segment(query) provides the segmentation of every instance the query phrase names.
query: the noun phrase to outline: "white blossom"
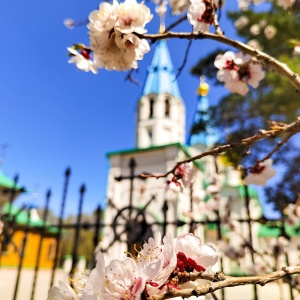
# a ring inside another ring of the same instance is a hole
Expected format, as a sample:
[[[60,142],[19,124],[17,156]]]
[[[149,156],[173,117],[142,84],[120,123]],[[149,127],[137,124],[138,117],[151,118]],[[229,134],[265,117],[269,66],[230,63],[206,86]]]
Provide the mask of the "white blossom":
[[[235,27],[239,29],[241,29],[245,27],[249,22],[249,18],[245,16],[240,16],[234,23]]]
[[[193,170],[193,163],[191,162],[187,163],[186,163],[182,165],[181,164],[181,168],[183,173],[181,180],[185,188],[190,188],[190,186],[192,182],[194,177]]]
[[[258,35],[260,33],[261,29],[261,27],[257,24],[255,24],[251,26],[250,29],[250,33],[253,35]]]
[[[293,5],[295,1],[296,0],[277,0],[277,4],[285,9],[287,9]]]
[[[64,24],[67,28],[72,29],[74,28],[74,20],[72,19],[65,19],[64,22]]]
[[[123,299],[140,300],[142,292],[144,291],[146,282],[144,277],[140,276],[136,263],[132,258],[128,257],[125,258],[112,260],[106,268],[103,255],[101,252],[98,254],[96,268],[92,270],[84,290],[82,299],[101,300],[118,300]]]
[[[149,22],[150,22],[153,16],[152,15],[149,8],[143,4],[136,3],[136,0],[125,0],[125,2],[120,4],[118,11],[118,20],[116,25],[116,29],[123,33],[127,34],[129,33],[136,32],[142,34],[147,32],[144,27]]]
[[[249,174],[245,177],[244,181],[247,185],[251,184],[260,185],[266,185],[267,180],[272,177],[276,174],[276,172],[272,167],[272,159],[268,159],[263,162],[258,163],[257,165],[251,168]]]
[[[257,40],[253,39],[251,41],[250,39],[247,43],[247,45],[248,45],[253,48],[258,50],[262,50],[262,47]]]
[[[149,238],[148,242],[144,243],[142,250],[138,254],[136,259],[138,268],[140,273],[142,273],[147,282],[147,292],[150,296],[161,293],[161,287],[167,280],[176,267],[177,259],[172,238],[171,235],[166,235],[163,240],[163,246],[160,241],[161,237],[160,234],[157,239]]]
[[[293,51],[293,55],[295,56],[299,56],[300,54],[300,45],[295,45]]]
[[[120,4],[116,1],[111,4],[104,2],[100,4],[99,9],[92,12],[89,17],[90,22],[88,26],[90,30],[90,39],[91,47],[94,52],[94,59],[95,65],[99,68],[104,68],[108,70],[127,70],[138,67],[138,60],[142,59],[145,53],[150,52],[150,47],[147,41],[143,39],[139,39],[133,32],[142,33],[146,32],[145,26],[152,18],[150,11],[144,4],[135,2],[137,0],[125,0],[125,2]]]
[[[220,54],[216,57],[214,65],[220,70],[217,73],[217,79],[225,83],[225,87],[232,92],[238,93],[244,96],[249,90],[248,85],[257,88],[260,80],[264,79],[264,73],[261,68],[261,66],[257,64],[252,64],[250,55],[244,55],[241,53],[236,54],[230,51],[228,51],[222,55]]]
[[[98,72],[97,68],[94,62],[90,59],[92,57],[91,56],[88,50],[85,49],[81,50],[81,52],[80,53],[74,49],[70,47],[67,48],[67,49],[72,55],[68,62],[76,64],[76,67],[81,70],[87,72],[91,71],[95,74],[99,73]]]
[[[193,31],[196,32],[205,31],[209,31],[209,27],[213,22],[213,11],[214,9],[215,11],[218,6],[218,0],[214,0],[213,2],[214,8],[213,8],[211,3],[207,1],[201,0],[190,0],[191,4],[188,10],[187,16],[188,20],[193,26]]]
[[[166,191],[169,191],[174,193],[178,193],[183,191],[181,184],[177,181],[173,180],[169,181],[169,179],[166,183],[165,188]]]
[[[274,26],[270,25],[269,25],[265,27],[264,32],[265,35],[267,39],[271,39],[276,35],[277,31],[277,30]]]
[[[67,284],[61,281],[59,281],[59,287],[53,286],[49,291],[47,300],[77,300],[78,298],[74,290]]]
[[[208,272],[215,264],[218,261],[219,257],[216,252],[216,250],[212,247],[202,243],[200,239],[189,232],[188,234],[184,234],[180,236],[176,239],[174,239],[176,253],[182,253],[189,259],[193,260],[199,267],[203,267]]]
[[[119,6],[118,1],[114,0],[112,4],[106,2],[102,2],[99,6],[99,10],[96,10],[90,13],[89,18],[90,24],[89,22],[88,28],[94,32],[95,34],[97,33],[95,32],[100,33],[104,31],[109,31],[113,29],[117,21],[118,17],[118,10]]]
[[[190,5],[190,1],[188,0],[170,0],[170,6],[172,10],[172,14],[176,15],[184,12],[188,9]]]

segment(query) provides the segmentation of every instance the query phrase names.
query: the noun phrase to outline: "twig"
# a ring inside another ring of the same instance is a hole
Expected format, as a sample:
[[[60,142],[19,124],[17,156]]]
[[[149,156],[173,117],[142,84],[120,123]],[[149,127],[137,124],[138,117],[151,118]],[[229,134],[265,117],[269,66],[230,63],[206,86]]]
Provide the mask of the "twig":
[[[165,29],[165,32],[168,32],[169,31],[181,23],[187,19],[187,16],[185,15],[183,16],[176,21]]]
[[[286,143],[287,143],[287,142],[293,135],[294,134],[289,134],[289,135],[285,137],[285,138],[278,142],[276,146],[265,156],[261,159],[256,161],[256,163],[259,163],[264,161],[271,157],[275,152],[279,150],[280,147]]]
[[[175,80],[177,80],[185,66],[187,62],[188,55],[192,44],[192,40],[189,40],[189,41],[185,54],[184,59],[182,64],[179,68],[176,75]]]
[[[181,290],[173,289],[168,289],[167,293],[160,295],[150,297],[148,300],[158,300],[169,299],[175,297],[180,297],[186,298],[192,296],[199,296],[208,294],[220,289],[231,287],[239,286],[243,285],[256,284],[263,286],[268,283],[274,281],[278,280],[288,275],[300,274],[300,265],[294,266],[284,267],[280,270],[269,274],[258,276],[235,277],[227,276],[221,273],[214,275],[210,274],[205,274],[211,276],[203,276],[206,275],[202,273],[193,273],[189,275],[184,275],[192,280],[213,278],[213,282],[204,285],[200,285],[193,289],[185,289]]]
[[[206,156],[215,155],[226,152],[231,149],[237,148],[243,146],[250,146],[263,139],[270,138],[275,138],[287,134],[288,139],[289,138],[299,132],[300,132],[300,117],[298,117],[296,121],[288,125],[286,125],[276,129],[266,130],[259,130],[258,134],[241,140],[237,142],[232,143],[219,146],[207,151],[203,152],[200,154],[182,161],[177,162],[175,166],[171,170],[164,174],[141,174],[141,177],[146,178],[152,177],[157,179],[159,178],[166,177],[170,174],[174,173],[176,171],[177,167],[185,163],[191,162],[202,158]],[[275,146],[276,151],[281,147],[277,145],[276,148]],[[271,151],[271,156],[275,152]],[[266,157],[268,158],[268,154]]]
[[[161,39],[171,38],[188,39],[209,39],[214,40],[227,45],[231,46],[248,54],[255,58],[265,67],[276,72],[289,80],[293,84],[299,94],[300,90],[300,79],[299,75],[293,72],[286,64],[282,63],[271,56],[244,43],[228,38],[223,35],[215,34],[207,32],[191,33],[179,33],[167,32],[160,34],[141,34],[135,33],[137,36],[154,41],[154,42]]]

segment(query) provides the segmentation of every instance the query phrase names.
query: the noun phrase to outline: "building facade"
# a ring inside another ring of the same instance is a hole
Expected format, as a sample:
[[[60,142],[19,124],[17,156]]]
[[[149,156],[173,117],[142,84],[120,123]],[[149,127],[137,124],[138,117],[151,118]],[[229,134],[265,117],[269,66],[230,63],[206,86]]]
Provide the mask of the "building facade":
[[[232,220],[245,219],[259,219],[262,215],[262,209],[255,190],[244,185],[240,172],[224,162],[224,157],[207,156],[193,163],[194,179],[190,187],[186,189],[181,193],[173,193],[166,191],[165,186],[167,180],[171,180],[172,174],[166,177],[156,178],[144,176],[139,174],[165,174],[173,168],[176,162],[184,160],[208,150],[214,146],[219,140],[219,133],[214,126],[209,114],[209,87],[202,76],[198,90],[198,103],[192,127],[185,144],[185,106],[176,79],[166,41],[162,40],[158,42],[149,68],[142,95],[137,104],[136,143],[136,148],[107,153],[110,164],[107,191],[108,204],[105,214],[106,226],[103,232],[101,247],[110,259],[119,257],[123,253],[129,252],[134,253],[148,237],[166,233],[171,233],[174,237],[181,233],[192,232],[200,237],[206,242],[217,245],[222,251],[222,243],[236,247],[243,244],[243,237],[251,236],[251,243],[257,247],[265,247],[271,237],[269,231],[257,222],[237,222],[235,231],[239,234],[234,234],[229,227],[225,228],[212,224],[206,224],[206,220],[214,220],[228,218]],[[222,260],[222,269],[228,273],[247,273],[253,265],[252,257],[249,251],[242,259],[243,264],[237,263],[226,257]]]

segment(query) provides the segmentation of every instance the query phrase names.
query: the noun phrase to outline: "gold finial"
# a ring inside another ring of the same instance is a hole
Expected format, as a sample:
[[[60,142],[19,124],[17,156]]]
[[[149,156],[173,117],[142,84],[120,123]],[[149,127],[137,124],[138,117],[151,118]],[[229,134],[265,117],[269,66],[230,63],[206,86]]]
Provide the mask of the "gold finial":
[[[167,1],[163,0],[155,0],[156,5],[157,5],[155,10],[157,14],[158,14],[160,18],[160,22],[159,33],[164,33],[165,31],[165,16],[167,9]]]
[[[206,78],[203,74],[200,78],[200,82],[199,86],[197,90],[197,94],[201,96],[207,96],[207,95],[209,91],[209,86],[205,81]]]

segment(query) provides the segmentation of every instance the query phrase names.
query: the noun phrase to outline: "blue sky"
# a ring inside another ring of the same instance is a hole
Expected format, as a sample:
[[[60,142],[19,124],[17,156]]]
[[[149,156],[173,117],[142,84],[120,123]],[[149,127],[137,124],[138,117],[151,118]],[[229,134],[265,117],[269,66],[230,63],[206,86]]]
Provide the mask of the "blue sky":
[[[70,30],[64,27],[63,20],[67,18],[78,20],[84,20],[92,10],[98,7],[99,1],[67,0],[35,1],[30,0],[17,2],[7,1],[1,3],[0,33],[1,39],[0,55],[1,59],[0,104],[1,109],[0,130],[0,155],[5,154],[1,149],[2,145],[7,144],[2,171],[10,177],[19,174],[20,184],[25,186],[30,192],[18,200],[18,204],[31,200],[31,192],[37,192],[36,205],[43,206],[45,193],[48,188],[52,188],[51,209],[58,214],[63,185],[63,173],[69,165],[72,171],[66,208],[66,215],[77,211],[79,186],[84,182],[87,187],[84,208],[84,212],[90,212],[105,199],[106,182],[108,163],[105,153],[135,147],[135,115],[137,103],[143,88],[124,80],[127,72],[116,72],[100,71],[98,75],[79,71],[74,66],[67,63],[68,59],[66,48],[74,43],[88,43],[87,27],[83,26]],[[190,75],[189,70],[197,61],[216,46],[215,41],[194,41],[186,66],[178,80],[181,93],[186,105],[187,115],[187,130],[191,123],[197,101],[195,91],[200,80]],[[172,40],[168,43],[175,69],[181,66],[188,41]],[[138,73],[134,75],[142,84],[145,80],[147,68],[154,52],[150,52],[139,65]],[[227,90],[212,87],[210,93],[211,103],[216,103]],[[222,22],[227,34],[233,37],[234,31],[231,25],[226,23],[225,13]],[[148,27],[148,32],[155,33],[159,29],[156,17]],[[190,26],[181,26],[176,30],[190,30]],[[232,8],[236,1],[227,1]]]

